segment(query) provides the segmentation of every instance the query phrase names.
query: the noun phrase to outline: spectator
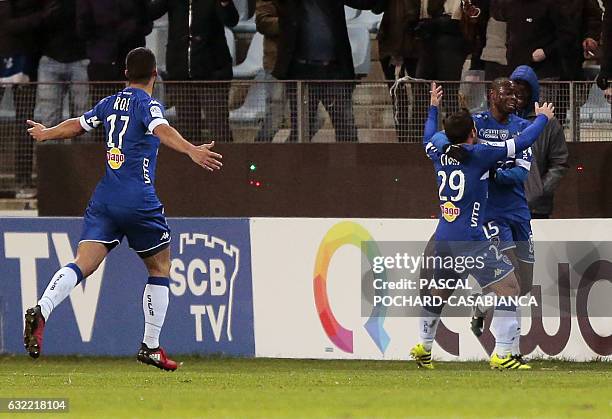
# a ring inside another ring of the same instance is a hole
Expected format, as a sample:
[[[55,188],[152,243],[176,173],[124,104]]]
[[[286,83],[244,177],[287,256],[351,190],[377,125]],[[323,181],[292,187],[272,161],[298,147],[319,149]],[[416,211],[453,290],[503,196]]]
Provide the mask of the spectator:
[[[562,58],[563,72],[563,80],[584,80],[584,75],[582,65],[585,59],[593,58],[598,49],[601,31],[602,17],[602,11],[597,0],[564,0],[566,9],[566,13],[570,18],[571,26],[576,36],[572,41],[571,46]]]
[[[480,2],[481,15],[479,17],[478,38],[474,45],[472,52],[470,69],[484,71],[484,80],[491,81],[501,77],[507,77],[511,71],[507,64],[506,51],[506,23],[495,20],[491,15],[490,10],[490,0]]]
[[[53,9],[54,13],[50,14],[43,20],[42,55],[38,70],[38,79],[40,83],[51,83],[38,85],[35,113],[44,126],[54,126],[62,120],[63,99],[67,91],[70,90],[71,114],[79,116],[87,111],[88,105],[87,66],[88,62],[85,53],[85,44],[76,34],[76,0],[45,0],[46,4]],[[59,82],[76,82],[76,84],[59,84]]]
[[[571,28],[574,34],[571,44],[561,58],[562,70],[561,79],[565,81],[580,81],[585,80],[583,65],[585,59],[593,58],[597,52],[601,30],[601,23],[602,11],[597,0],[564,0],[565,13],[570,18]],[[557,105],[558,109],[557,115],[561,124],[565,125],[568,106],[574,106],[574,109],[578,109],[587,102],[590,85],[575,85],[574,94],[574,103],[570,105],[570,85],[565,83],[560,85],[560,98]],[[580,130],[576,130],[576,134],[580,135]]]
[[[227,81],[232,79],[232,58],[225,38],[224,26],[233,27],[238,23],[239,17],[237,10],[232,0],[205,0],[193,1],[191,9],[184,0],[149,0],[148,6],[150,19],[156,20],[168,12],[169,33],[166,56],[167,81]],[[174,86],[169,93],[176,108],[179,130],[192,140],[202,141],[202,128],[208,129],[213,140],[228,142],[233,140],[229,124],[228,99],[230,84],[224,82],[212,83],[182,84]],[[205,120],[201,121],[203,111]]]
[[[373,11],[378,14],[383,13],[383,15],[378,33],[378,45],[380,62],[386,80],[396,80],[404,76],[416,77],[416,70],[418,59],[418,50],[414,30],[419,20],[420,10],[420,2],[416,0],[381,0],[379,4]],[[408,90],[406,84],[402,83],[397,86],[395,97],[396,131],[399,142],[419,142],[418,133],[422,124],[422,119],[412,118],[412,125],[409,110],[409,103],[411,99],[411,94]],[[389,87],[394,84],[390,82]]]
[[[77,0],[77,35],[86,42],[86,56],[90,61],[87,69],[89,81],[125,81],[125,59],[129,51],[137,47],[145,46],[145,38],[152,30],[152,21],[148,19],[145,12],[146,8],[146,0]],[[94,103],[120,89],[122,85],[107,85],[103,87],[93,85],[91,95]]]
[[[471,48],[467,33],[462,26],[463,12],[460,0],[421,0],[420,21],[416,29],[416,37],[420,40],[419,55],[416,73],[417,78],[429,80],[460,81],[464,64]],[[429,101],[429,84],[416,84],[415,88],[416,92],[416,108],[421,120],[426,118]],[[447,114],[453,113],[458,110],[458,99],[459,83],[445,86],[445,101]],[[419,131],[419,139],[422,134],[422,127]]]
[[[266,94],[266,113],[262,125],[255,138],[255,142],[271,142],[278,131],[282,121],[284,105],[284,87],[282,83],[273,83],[274,78],[272,73],[276,60],[278,44],[279,29],[278,18],[278,0],[257,0],[256,5],[256,23],[257,31],[264,35],[263,67],[265,72],[264,79],[269,82],[265,84]]]
[[[557,118],[549,119],[547,125],[537,141],[531,147],[533,154],[535,165],[532,164],[528,178],[525,183],[526,193],[532,219],[548,218],[552,215],[554,193],[562,178],[568,170],[568,151],[563,128]],[[518,112],[520,116],[532,121],[535,119],[534,104],[540,100],[540,88],[536,73],[528,66],[520,66],[512,73],[511,78],[515,85]]]
[[[37,73],[38,61],[40,56],[38,46],[39,39],[38,32],[43,19],[55,12],[52,8],[46,7],[38,0],[0,1],[0,48],[2,88],[0,86],[0,96],[4,96],[5,90],[4,83],[12,83],[12,89],[15,108],[15,125],[7,127],[9,132],[1,132],[3,140],[12,140],[15,145],[14,156],[15,171],[16,197],[22,199],[33,198],[36,194],[32,177],[33,153],[33,143],[28,137],[25,127],[25,121],[33,118],[36,91],[35,86],[28,83],[37,80]]]
[[[534,69],[540,81],[560,81],[563,74],[562,68],[563,58],[570,49],[577,35],[571,24],[571,20],[567,13],[567,9],[554,0],[493,0],[492,9],[496,19],[507,23],[507,57],[509,68],[515,68],[520,65],[529,65]],[[555,103],[557,109],[555,113],[561,122],[565,121],[569,103],[567,98],[563,101],[563,89],[559,89],[557,85],[543,86],[541,94],[543,100]]]
[[[346,80],[355,78],[354,68],[344,12],[344,4],[357,9],[373,9],[379,0],[285,0],[279,3],[279,17],[280,39],[278,55],[273,74],[279,79],[300,80]],[[310,141],[315,134],[317,122],[317,110],[319,102],[323,103],[331,118],[335,131],[336,141],[357,141],[357,131],[353,114],[352,99],[354,83],[310,83],[306,86],[308,93],[306,140]],[[298,141],[297,93],[295,89],[290,89],[289,93],[291,112],[291,133],[288,141]]]
[[[606,92],[606,96],[611,103],[612,101],[612,87],[610,84],[612,81],[612,0],[603,0],[605,11],[603,19],[602,32],[602,40],[603,46],[602,50],[601,69],[597,79],[597,83],[600,88]]]
[[[572,44],[574,35],[569,18],[556,1],[552,0],[493,0],[491,8],[495,19],[507,23],[507,60],[510,68],[515,68],[520,65],[531,65],[540,80],[559,80],[561,76],[561,59],[563,54]]]

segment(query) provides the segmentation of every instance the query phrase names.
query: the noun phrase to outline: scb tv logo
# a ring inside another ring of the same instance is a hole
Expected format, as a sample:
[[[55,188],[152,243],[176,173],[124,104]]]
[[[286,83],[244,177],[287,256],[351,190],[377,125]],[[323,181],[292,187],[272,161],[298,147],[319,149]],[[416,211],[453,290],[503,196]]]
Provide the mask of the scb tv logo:
[[[182,233],[179,237],[179,245],[178,256],[172,259],[170,275],[170,291],[175,297],[188,298],[189,314],[193,317],[196,341],[200,342],[213,338],[216,343],[222,340],[232,341],[232,311],[234,288],[234,284],[239,272],[240,262],[240,249],[221,238],[206,234],[196,233]]]

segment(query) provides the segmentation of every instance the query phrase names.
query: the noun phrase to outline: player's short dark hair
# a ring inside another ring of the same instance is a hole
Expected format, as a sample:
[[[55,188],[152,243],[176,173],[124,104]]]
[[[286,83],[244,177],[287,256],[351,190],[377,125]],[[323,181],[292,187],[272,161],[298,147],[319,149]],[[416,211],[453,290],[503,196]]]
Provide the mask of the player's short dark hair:
[[[490,88],[490,92],[497,91],[502,88],[512,88],[513,82],[512,80],[506,77],[501,77],[492,81]]]
[[[131,82],[144,84],[148,82],[156,68],[156,59],[154,53],[149,49],[143,47],[139,47],[132,50],[127,54],[126,61],[127,78]]]
[[[456,144],[465,143],[468,139],[472,130],[474,127],[474,123],[471,115],[468,109],[463,108],[447,117],[444,122],[444,126],[446,134],[451,143]]]

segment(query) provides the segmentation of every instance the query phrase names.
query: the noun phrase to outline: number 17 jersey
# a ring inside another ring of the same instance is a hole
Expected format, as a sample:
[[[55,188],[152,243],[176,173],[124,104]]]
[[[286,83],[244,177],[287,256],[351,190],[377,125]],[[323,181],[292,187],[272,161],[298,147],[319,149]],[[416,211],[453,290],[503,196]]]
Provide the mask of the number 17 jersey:
[[[105,175],[95,189],[92,200],[100,203],[140,209],[156,208],[161,205],[154,188],[156,164],[160,141],[152,132],[157,126],[168,123],[164,115],[164,108],[160,103],[153,99],[142,89],[128,87],[116,94],[103,99],[91,110],[80,117],[80,124],[84,130],[89,131],[103,124],[105,129],[106,159]]]

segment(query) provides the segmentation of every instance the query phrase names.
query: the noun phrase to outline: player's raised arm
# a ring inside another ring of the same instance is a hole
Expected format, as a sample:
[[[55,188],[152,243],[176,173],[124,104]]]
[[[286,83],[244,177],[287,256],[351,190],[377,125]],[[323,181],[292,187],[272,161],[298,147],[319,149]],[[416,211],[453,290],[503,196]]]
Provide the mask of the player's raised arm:
[[[550,119],[554,117],[554,107],[552,103],[544,103],[541,107],[536,101],[535,106],[535,112],[537,116],[533,123],[528,127],[514,140],[515,146],[515,152],[517,153],[527,149],[535,142],[542,132]]]
[[[426,146],[437,130],[438,116],[438,108],[442,98],[443,94],[442,86],[438,86],[435,82],[432,82],[431,87],[430,105],[427,120],[425,124],[423,143]]]
[[[31,126],[27,130],[30,136],[37,141],[41,143],[48,140],[67,139],[82,135],[85,131],[79,122],[79,118],[72,118],[62,122],[54,127],[50,128],[45,127],[44,125],[31,120],[25,121]]]
[[[166,124],[161,124],[153,129],[153,133],[157,136],[164,145],[181,153],[186,154],[197,164],[208,170],[212,171],[221,169],[222,165],[221,161],[222,155],[211,150],[214,145],[214,141],[211,143],[198,146],[193,145],[183,138],[181,134],[174,128]]]
[[[536,102],[535,111],[537,116],[533,123],[528,127],[515,139],[510,139],[504,142],[490,142],[479,149],[484,152],[479,154],[479,159],[482,168],[488,170],[495,166],[496,162],[503,159],[514,155],[530,147],[538,138],[544,129],[549,119],[554,116],[554,108],[553,104],[545,103],[541,106]]]

